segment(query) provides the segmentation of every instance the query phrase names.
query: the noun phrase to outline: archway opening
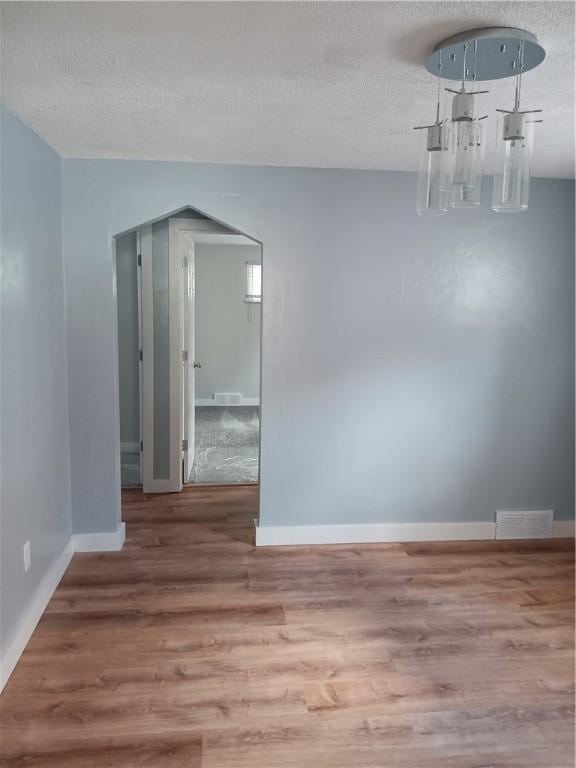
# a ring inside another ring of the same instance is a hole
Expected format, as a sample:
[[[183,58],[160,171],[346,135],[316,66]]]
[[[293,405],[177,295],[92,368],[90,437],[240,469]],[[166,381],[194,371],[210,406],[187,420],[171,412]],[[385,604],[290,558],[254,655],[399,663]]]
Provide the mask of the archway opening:
[[[140,488],[146,493],[179,492],[188,485],[231,485],[258,484],[260,467],[260,394],[261,372],[262,243],[191,207],[186,207],[115,236],[118,337],[118,361],[121,482],[123,488]]]

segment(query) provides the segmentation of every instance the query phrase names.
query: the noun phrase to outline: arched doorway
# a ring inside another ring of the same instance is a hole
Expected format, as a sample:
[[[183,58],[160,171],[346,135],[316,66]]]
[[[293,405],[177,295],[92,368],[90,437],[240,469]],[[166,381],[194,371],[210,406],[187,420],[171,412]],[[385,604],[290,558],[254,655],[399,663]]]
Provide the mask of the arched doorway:
[[[259,478],[260,436],[261,309],[261,244],[189,207],[115,237],[117,283],[121,453],[122,486],[141,486],[146,493],[179,492],[187,483],[220,484],[257,483]]]

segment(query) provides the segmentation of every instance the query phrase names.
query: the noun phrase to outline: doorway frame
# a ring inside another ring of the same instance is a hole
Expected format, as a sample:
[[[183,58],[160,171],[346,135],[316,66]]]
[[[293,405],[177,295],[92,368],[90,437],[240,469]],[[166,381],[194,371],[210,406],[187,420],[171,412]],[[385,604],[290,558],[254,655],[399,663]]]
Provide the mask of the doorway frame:
[[[117,239],[133,233],[136,237],[136,258],[141,255],[140,231],[145,227],[167,219],[179,219],[195,232],[195,240],[200,243],[218,243],[217,237],[225,236],[223,244],[245,244],[259,247],[262,267],[262,296],[260,308],[259,373],[259,421],[258,448],[258,480],[254,483],[227,484],[222,487],[231,487],[249,485],[258,487],[258,508],[256,512],[255,523],[257,526],[260,516],[262,450],[262,422],[263,400],[262,394],[264,314],[263,307],[265,290],[264,285],[264,243],[253,235],[245,234],[240,230],[187,203],[186,205],[113,234],[110,241],[110,255],[113,269],[112,278],[112,295],[113,301],[112,312],[114,331],[113,341],[114,351],[113,361],[114,397],[113,409],[116,426],[116,436],[112,451],[114,459],[119,516],[120,522],[122,518],[121,495],[122,491],[121,472],[120,427],[120,393],[118,347],[119,324],[118,319],[117,288]],[[142,381],[140,377],[139,405],[140,437],[142,438],[143,409]],[[141,306],[138,307],[139,345],[142,350],[141,327]],[[218,487],[217,484],[188,483],[186,487]],[[180,215],[189,211],[195,212],[206,218],[187,218]],[[137,282],[141,287],[141,271],[137,262]],[[142,360],[139,362],[140,376],[143,372]],[[142,475],[142,449],[140,455]],[[137,295],[141,301],[140,289]],[[144,490],[141,482],[140,489]]]
[[[246,237],[261,249],[262,272],[262,304],[261,308],[259,393],[260,397],[260,424],[258,448],[259,465],[258,490],[258,503],[254,522],[256,527],[260,523],[262,490],[261,480],[262,476],[262,417],[265,407],[265,397],[263,391],[264,331],[266,323],[263,307],[265,299],[265,282],[264,243],[254,232],[249,234],[230,223],[186,200],[176,207],[165,210],[155,216],[153,211],[149,211],[149,218],[138,218],[137,223],[128,220],[124,228],[109,230],[105,252],[110,265],[109,282],[109,295],[112,301],[111,312],[112,329],[109,338],[112,348],[111,369],[112,379],[112,405],[114,426],[112,443],[110,447],[115,482],[113,492],[117,514],[116,518],[119,529],[124,527],[122,499],[121,464],[119,363],[118,336],[119,332],[117,290],[117,238],[136,232],[143,226],[192,211],[206,218],[195,220],[198,222],[207,220],[211,223],[235,232]]]
[[[260,264],[263,260],[262,253],[263,247],[261,243],[245,235],[233,231],[229,228],[212,221],[184,218],[180,218],[176,215],[170,218],[169,227],[169,236],[170,248],[175,245],[179,264],[183,266],[182,242],[179,236],[181,232],[187,232],[194,243],[194,248],[199,245],[221,245],[256,246],[260,248]],[[176,383],[171,376],[170,391],[170,399],[177,398],[182,407],[180,418],[180,423],[182,427],[181,440],[189,439],[185,430],[189,422],[188,402],[183,391],[184,375],[179,375]],[[262,300],[260,306],[259,371],[259,418],[261,414],[262,347]],[[180,468],[183,486],[193,486],[207,485],[202,483],[192,483],[189,478],[184,478],[183,468],[185,464],[183,452],[181,452]],[[261,425],[259,421],[258,448],[258,479],[255,484],[260,485],[261,447]],[[185,352],[184,323],[180,323],[181,349]],[[186,306],[187,296],[183,290],[179,299]],[[243,485],[231,483],[225,486]],[[196,327],[194,323],[194,333],[196,338]],[[191,364],[196,361],[187,361]],[[206,484],[211,486],[216,484]]]

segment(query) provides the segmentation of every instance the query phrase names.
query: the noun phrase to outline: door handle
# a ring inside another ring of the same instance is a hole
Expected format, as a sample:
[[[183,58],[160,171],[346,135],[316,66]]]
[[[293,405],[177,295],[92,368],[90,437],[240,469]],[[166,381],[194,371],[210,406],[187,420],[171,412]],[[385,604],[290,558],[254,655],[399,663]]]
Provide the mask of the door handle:
[[[195,361],[193,364],[193,368],[198,368],[198,369],[202,367],[201,363]]]

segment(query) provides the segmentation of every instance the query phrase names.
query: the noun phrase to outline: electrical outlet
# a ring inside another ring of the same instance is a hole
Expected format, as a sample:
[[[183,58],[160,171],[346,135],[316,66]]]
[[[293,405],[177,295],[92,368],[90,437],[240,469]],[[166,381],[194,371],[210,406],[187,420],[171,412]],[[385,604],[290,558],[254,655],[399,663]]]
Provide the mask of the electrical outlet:
[[[24,570],[26,573],[30,570],[31,564],[31,547],[30,542],[28,539],[23,546],[23,552]]]

